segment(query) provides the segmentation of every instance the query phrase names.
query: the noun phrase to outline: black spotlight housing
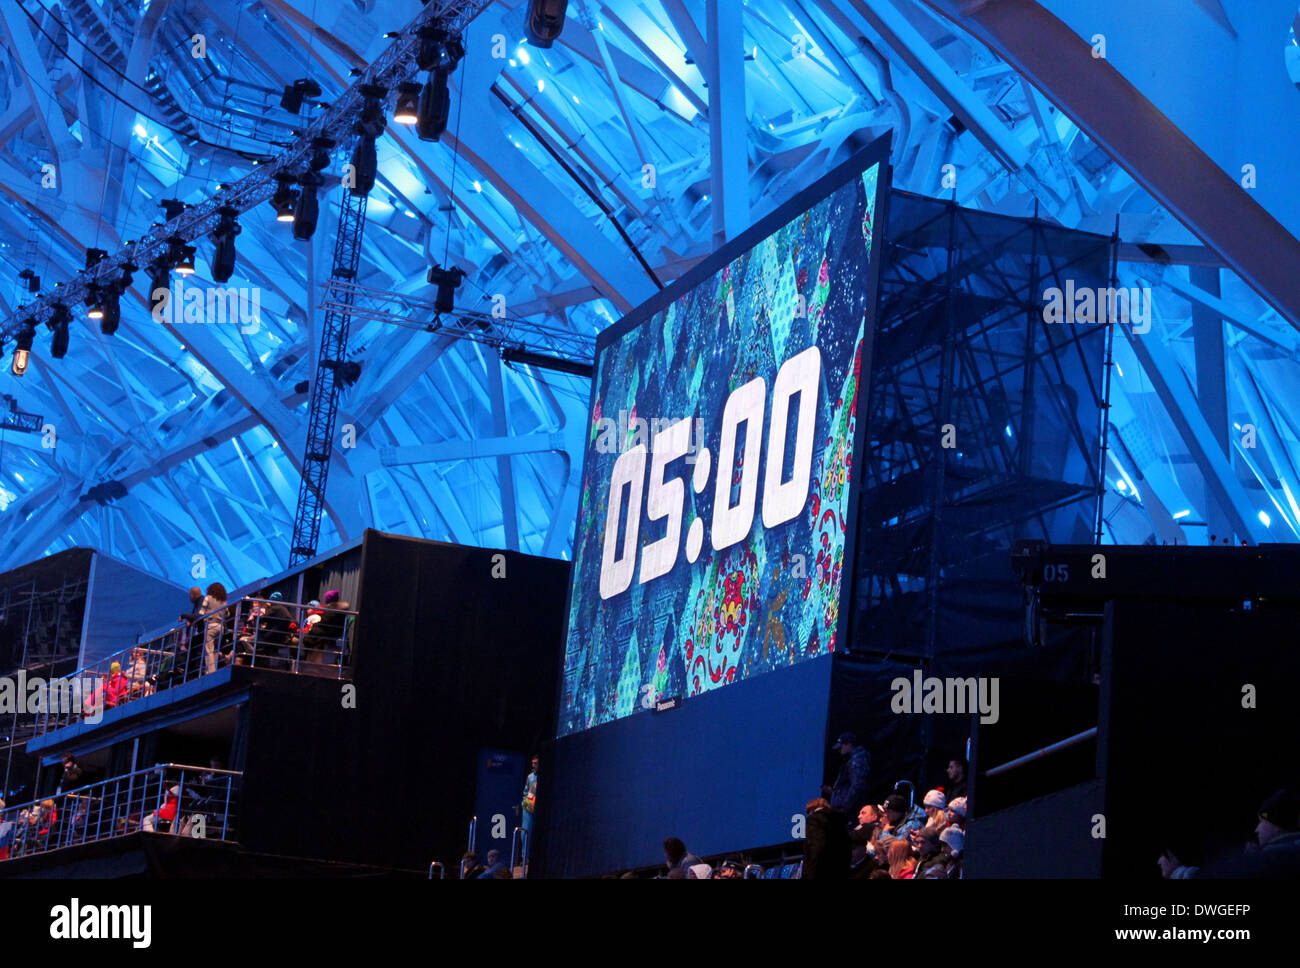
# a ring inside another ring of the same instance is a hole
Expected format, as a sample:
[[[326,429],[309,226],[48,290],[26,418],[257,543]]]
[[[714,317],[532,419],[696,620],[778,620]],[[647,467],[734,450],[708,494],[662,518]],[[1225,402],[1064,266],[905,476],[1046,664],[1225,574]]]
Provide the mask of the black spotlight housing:
[[[95,248],[89,248],[86,250],[85,263],[85,269],[90,269],[107,256],[106,250]]]
[[[323,183],[323,178],[316,171],[307,171],[300,178],[301,187],[293,219],[293,237],[300,241],[310,240],[316,229],[319,213],[319,206],[317,196],[317,187]]]
[[[447,32],[441,28],[433,26],[426,26],[419,29],[418,34],[421,40],[417,53],[417,66],[420,70],[429,71],[437,67],[442,61],[444,54],[444,44],[447,38]]]
[[[437,69],[431,75],[421,94],[416,125],[417,136],[424,141],[438,141],[442,133],[446,131],[449,116],[450,102],[447,72]]]
[[[40,277],[29,269],[24,269],[19,274],[19,278],[23,280],[26,284],[26,291],[33,294],[38,293],[40,288]]]
[[[305,98],[316,98],[321,96],[321,90],[320,85],[308,78],[295,80],[291,85],[284,86],[280,104],[282,108],[295,115],[299,113]]]
[[[166,259],[159,259],[148,266],[149,279],[149,290],[147,294],[150,302],[151,313],[156,316],[161,313],[169,298],[170,290],[170,267]]]
[[[58,302],[54,307],[52,315],[48,325],[54,330],[51,342],[51,357],[55,359],[61,359],[65,357],[69,347],[70,338],[69,325],[71,314],[66,305]]]
[[[454,293],[466,275],[465,271],[456,266],[446,268],[436,265],[428,270],[426,277],[428,283],[437,287],[435,298],[435,310],[440,314],[454,312]]]
[[[100,320],[101,334],[108,336],[114,335],[120,323],[120,310],[119,293],[116,287],[109,287],[105,292],[103,298],[103,314]]]
[[[377,155],[375,138],[363,135],[357,142],[351,157],[354,176],[354,182],[350,189],[351,194],[356,197],[367,196],[373,188],[377,177]]]
[[[195,272],[195,266],[196,246],[182,245],[179,250],[177,260],[174,267],[176,272],[183,276],[190,275]]]
[[[529,0],[525,16],[525,33],[530,44],[540,48],[550,48],[563,30],[567,8],[567,0]]]
[[[211,267],[213,281],[224,284],[233,274],[236,262],[235,238],[242,229],[235,220],[236,210],[226,205],[218,210],[219,222],[212,236],[215,246]]]

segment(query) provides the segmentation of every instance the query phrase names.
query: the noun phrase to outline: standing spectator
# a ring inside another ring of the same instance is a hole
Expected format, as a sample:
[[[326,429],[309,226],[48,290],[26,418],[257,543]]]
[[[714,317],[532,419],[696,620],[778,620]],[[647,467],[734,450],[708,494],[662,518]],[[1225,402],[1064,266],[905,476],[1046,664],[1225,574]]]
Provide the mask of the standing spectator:
[[[803,874],[802,879],[845,880],[849,873],[851,851],[845,815],[831,806],[825,798],[817,798],[806,804]]]
[[[926,818],[925,827],[937,830],[941,830],[947,825],[946,810],[948,802],[942,789],[935,789],[927,792],[923,800],[923,807]]]
[[[85,771],[76,758],[71,752],[65,752],[62,757],[63,770],[58,787],[56,789],[56,793],[65,793],[85,785],[89,782],[85,775]]]
[[[683,841],[675,837],[668,837],[663,843],[664,854],[670,872],[675,869],[682,871],[680,876],[684,878],[689,868],[702,862],[700,858],[688,851]]]
[[[967,778],[968,762],[964,757],[958,756],[950,759],[946,769],[949,784],[945,789],[946,796],[950,801],[956,798],[967,796]]]
[[[916,872],[916,861],[908,841],[904,839],[893,840],[888,849],[889,874],[892,879],[913,879]]]
[[[536,803],[538,775],[540,760],[539,756],[535,755],[530,760],[530,771],[526,778],[520,809],[521,815],[521,826],[525,832],[525,843],[531,836]]]
[[[221,583],[215,582],[209,585],[207,595],[203,601],[202,609],[205,615],[204,641],[202,657],[203,665],[203,674],[209,674],[216,671],[222,644],[222,638],[226,619],[225,610],[227,603],[227,591]]]
[[[829,798],[829,806],[846,816],[855,816],[868,798],[868,781],[870,766],[870,756],[866,749],[858,745],[856,735],[847,731],[840,734],[833,747],[841,753],[844,761]]]
[[[941,850],[949,858],[948,877],[954,879],[959,879],[963,876],[962,872],[964,845],[964,833],[956,827],[947,827],[940,833]]]

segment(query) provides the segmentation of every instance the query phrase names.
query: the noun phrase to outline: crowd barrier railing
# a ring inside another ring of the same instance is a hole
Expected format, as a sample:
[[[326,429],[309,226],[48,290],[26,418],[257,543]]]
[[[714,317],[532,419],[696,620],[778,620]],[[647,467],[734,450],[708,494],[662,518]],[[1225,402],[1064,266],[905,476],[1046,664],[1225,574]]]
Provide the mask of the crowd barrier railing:
[[[0,862],[140,832],[162,833],[228,842],[236,840],[238,796],[242,772],[169,763],[156,765],[0,811]]]

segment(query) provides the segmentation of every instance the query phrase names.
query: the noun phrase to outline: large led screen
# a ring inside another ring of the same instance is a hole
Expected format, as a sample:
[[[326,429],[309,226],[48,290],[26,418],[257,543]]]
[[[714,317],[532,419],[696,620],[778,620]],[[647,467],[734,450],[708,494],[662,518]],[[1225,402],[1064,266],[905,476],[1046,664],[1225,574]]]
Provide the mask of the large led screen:
[[[874,144],[673,286],[599,335],[590,422],[575,542],[558,734],[565,735],[832,652],[844,637],[840,587],[847,574],[845,555],[865,335],[874,326],[876,217],[886,153]]]

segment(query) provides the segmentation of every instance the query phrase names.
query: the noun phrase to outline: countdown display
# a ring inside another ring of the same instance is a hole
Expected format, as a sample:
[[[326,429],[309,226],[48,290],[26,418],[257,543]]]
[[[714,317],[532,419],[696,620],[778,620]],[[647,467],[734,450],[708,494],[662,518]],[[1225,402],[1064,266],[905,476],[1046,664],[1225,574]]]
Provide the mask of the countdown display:
[[[591,416],[575,540],[558,732],[562,736],[834,651],[843,634],[841,603],[864,344],[875,322],[875,215],[883,184],[884,151],[875,144],[598,337]]]

